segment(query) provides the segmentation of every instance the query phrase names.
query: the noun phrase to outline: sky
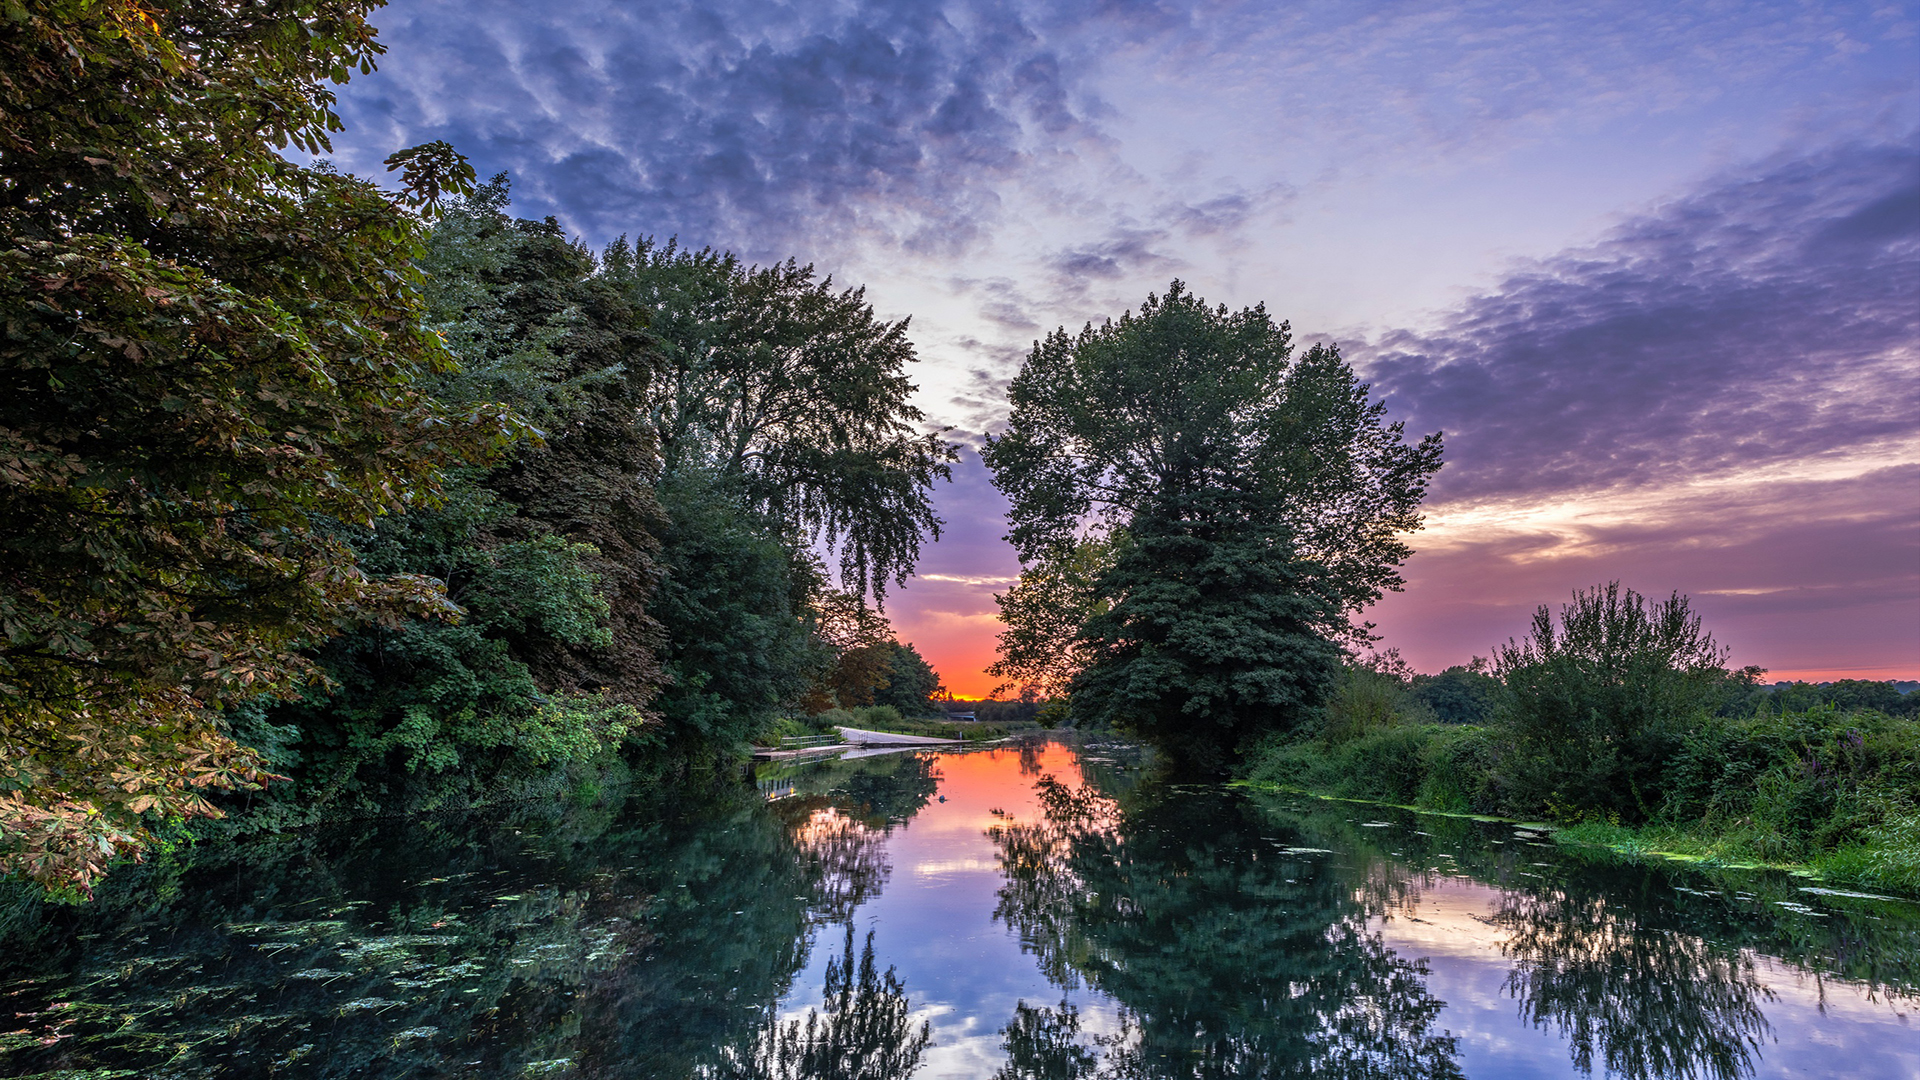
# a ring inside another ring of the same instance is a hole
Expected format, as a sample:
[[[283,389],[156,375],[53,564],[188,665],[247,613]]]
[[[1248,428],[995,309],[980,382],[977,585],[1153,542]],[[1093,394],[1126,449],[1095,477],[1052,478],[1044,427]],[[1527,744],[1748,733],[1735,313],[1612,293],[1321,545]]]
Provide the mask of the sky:
[[[1039,335],[1119,315],[1177,278],[1212,303],[1265,305],[1304,341],[1336,341],[1409,433],[1443,432],[1448,449],[1399,591],[1363,614],[1414,667],[1434,672],[1524,633],[1532,610],[1611,579],[1650,595],[1685,592],[1736,666],[1761,665],[1776,679],[1920,677],[1920,3],[1719,1],[1708,3],[1152,3],[1141,0],[859,0],[805,4],[583,0],[558,6],[483,0],[396,0],[373,17],[388,51],[378,72],[341,87],[336,161],[367,176],[396,148],[446,138],[486,175],[509,172],[518,215],[554,218],[594,246],[626,233],[725,248],[762,263],[796,257],[865,293],[883,318],[910,317],[919,404],[968,449],[936,500],[948,527],[887,613],[962,697],[993,689],[994,596],[1018,574],[997,495],[974,450],[1004,422],[1006,385]]]

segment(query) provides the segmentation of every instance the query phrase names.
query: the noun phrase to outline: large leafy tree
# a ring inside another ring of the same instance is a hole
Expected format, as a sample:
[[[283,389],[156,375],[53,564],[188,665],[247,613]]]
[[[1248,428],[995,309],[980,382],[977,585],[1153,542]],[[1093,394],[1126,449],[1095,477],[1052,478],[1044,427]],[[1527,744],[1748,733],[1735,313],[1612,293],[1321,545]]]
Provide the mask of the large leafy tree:
[[[261,762],[224,733],[218,710],[245,697],[289,690],[315,673],[300,650],[352,621],[445,605],[434,583],[414,575],[368,576],[332,522],[368,523],[383,513],[431,501],[440,470],[508,440],[510,431],[484,404],[455,416],[421,393],[416,380],[448,364],[440,340],[421,326],[411,261],[419,252],[420,221],[364,180],[288,163],[280,149],[320,153],[337,124],[327,83],[370,68],[379,49],[362,0],[67,0],[10,7],[0,54],[0,312],[0,749],[0,862],[45,883],[83,890],[113,854],[138,851],[148,826],[163,816],[211,813],[203,789],[259,783]],[[434,150],[410,166],[426,195],[460,183]]]
[[[945,689],[937,672],[912,644],[891,640],[881,646],[888,653],[889,665],[886,673],[887,683],[874,691],[874,704],[894,707],[907,716],[920,716],[939,712],[932,700]]]
[[[1066,695],[1075,675],[1084,669],[1089,659],[1086,642],[1079,636],[1083,625],[1107,609],[1095,589],[1100,577],[1110,568],[1126,540],[1124,531],[1080,539],[1025,564],[1016,583],[1005,593],[994,596],[1004,628],[999,635],[999,657],[986,671],[1002,681],[994,695],[1017,689],[1025,699],[1057,698]]]
[[[840,290],[794,261],[767,267],[744,267],[730,254],[620,241],[603,253],[603,273],[649,313],[663,368],[649,397],[666,471],[698,466],[734,483],[748,508],[783,523],[798,543],[822,541],[839,552],[842,584],[859,596],[881,597],[910,573],[924,537],[938,537],[940,523],[929,498],[933,483],[948,478],[955,451],[908,400],[915,389],[904,367],[916,359],[905,322],[877,320],[861,289]]]
[[[1398,568],[1411,553],[1402,536],[1419,526],[1418,506],[1442,453],[1438,434],[1410,445],[1333,346],[1315,345],[1296,358],[1287,324],[1273,322],[1263,308],[1210,308],[1176,281],[1164,296],[1150,296],[1139,312],[1071,336],[1062,329],[1037,342],[1012,386],[1010,427],[982,455],[1012,505],[1010,538],[1025,564],[1069,569],[1086,536],[1125,537],[1081,604],[1093,612],[1080,629],[1086,664],[1072,683],[1077,712],[1132,728],[1207,765],[1264,727],[1296,721],[1322,697],[1339,655],[1334,643],[1366,637],[1349,617],[1401,583]]]
[[[647,333],[647,313],[600,273],[597,260],[550,221],[511,220],[504,212],[509,188],[502,173],[437,220],[423,266],[430,324],[459,356],[459,370],[433,378],[432,392],[454,407],[503,400],[538,427],[544,438],[523,446],[481,483],[515,511],[491,531],[491,543],[520,543],[558,535],[576,546],[608,604],[609,639],[597,644],[551,636],[519,643],[518,652],[548,690],[600,693],[644,709],[665,679],[658,656],[662,631],[650,607],[661,573],[657,535],[664,518],[648,479],[660,471],[656,437],[643,408],[657,361]]]

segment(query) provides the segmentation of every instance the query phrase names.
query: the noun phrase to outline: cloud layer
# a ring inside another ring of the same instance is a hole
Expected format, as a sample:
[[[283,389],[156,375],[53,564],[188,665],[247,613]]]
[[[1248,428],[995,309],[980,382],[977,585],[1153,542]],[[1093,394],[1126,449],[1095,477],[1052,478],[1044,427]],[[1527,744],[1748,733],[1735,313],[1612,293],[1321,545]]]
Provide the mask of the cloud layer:
[[[1370,373],[1417,428],[1447,431],[1450,461],[1436,493],[1443,500],[1534,495],[1628,484],[1657,484],[1751,470],[1819,468],[1821,462],[1861,454],[1911,452],[1920,383],[1920,155],[1910,146],[1853,146],[1732,179],[1629,222],[1600,244],[1530,264],[1453,313],[1433,334],[1391,333],[1360,352]]]
[[[1599,244],[1527,265],[1423,334],[1393,333],[1357,353],[1413,427],[1448,432],[1448,462],[1431,504],[1435,527],[1411,568],[1409,591],[1378,609],[1391,638],[1431,666],[1515,633],[1526,608],[1616,577],[1647,592],[1688,591],[1735,649],[1737,660],[1798,672],[1902,669],[1920,654],[1920,392],[1920,154],[1910,145],[1850,146],[1736,175],[1627,223]]]
[[[344,100],[349,124],[399,143],[430,136],[450,139],[487,168],[512,170],[522,205],[550,208],[596,241],[633,229],[740,245],[754,254],[814,246],[838,234],[861,233],[912,249],[948,251],[967,243],[994,214],[993,181],[1096,136],[1065,60],[1030,31],[1018,10],[995,0],[950,4],[913,0],[811,6],[599,2],[572,5],[550,18],[533,17],[522,3],[427,0],[397,10],[382,31],[394,50],[384,74]]]

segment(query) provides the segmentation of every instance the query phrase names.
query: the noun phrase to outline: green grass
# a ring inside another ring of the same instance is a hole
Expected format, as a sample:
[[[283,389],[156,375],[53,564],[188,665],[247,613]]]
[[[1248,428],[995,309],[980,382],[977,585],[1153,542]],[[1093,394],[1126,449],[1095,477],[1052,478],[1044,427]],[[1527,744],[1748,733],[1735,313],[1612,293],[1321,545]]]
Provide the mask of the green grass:
[[[1452,815],[1553,821],[1556,842],[1605,849],[1626,857],[1667,859],[1729,867],[1773,867],[1866,891],[1920,897],[1920,724],[1870,711],[1847,713],[1823,710],[1739,720],[1706,719],[1662,771],[1659,789],[1643,793],[1647,810],[1637,822],[1549,795],[1541,800],[1522,794],[1530,785],[1513,781],[1512,772],[1527,766],[1494,729],[1471,726],[1398,723],[1336,738],[1277,740],[1254,750],[1244,773],[1253,785]]]

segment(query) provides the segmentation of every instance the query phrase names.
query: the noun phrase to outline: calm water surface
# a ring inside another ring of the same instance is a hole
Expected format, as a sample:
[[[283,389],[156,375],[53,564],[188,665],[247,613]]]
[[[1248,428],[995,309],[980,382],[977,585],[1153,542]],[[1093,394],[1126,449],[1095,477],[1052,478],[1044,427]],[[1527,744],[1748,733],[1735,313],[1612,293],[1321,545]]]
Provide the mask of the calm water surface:
[[[1920,905],[1818,892],[1788,875],[1622,865],[1557,848],[1525,828],[1304,798],[1168,785],[1140,777],[1125,746],[1039,742],[975,753],[893,753],[761,769],[756,781],[693,794],[636,795],[612,805],[520,808],[507,815],[384,822],[197,847],[118,874],[86,910],[12,905],[0,927],[0,1076],[111,1077],[1157,1078],[1162,1077],[1920,1077]]]

